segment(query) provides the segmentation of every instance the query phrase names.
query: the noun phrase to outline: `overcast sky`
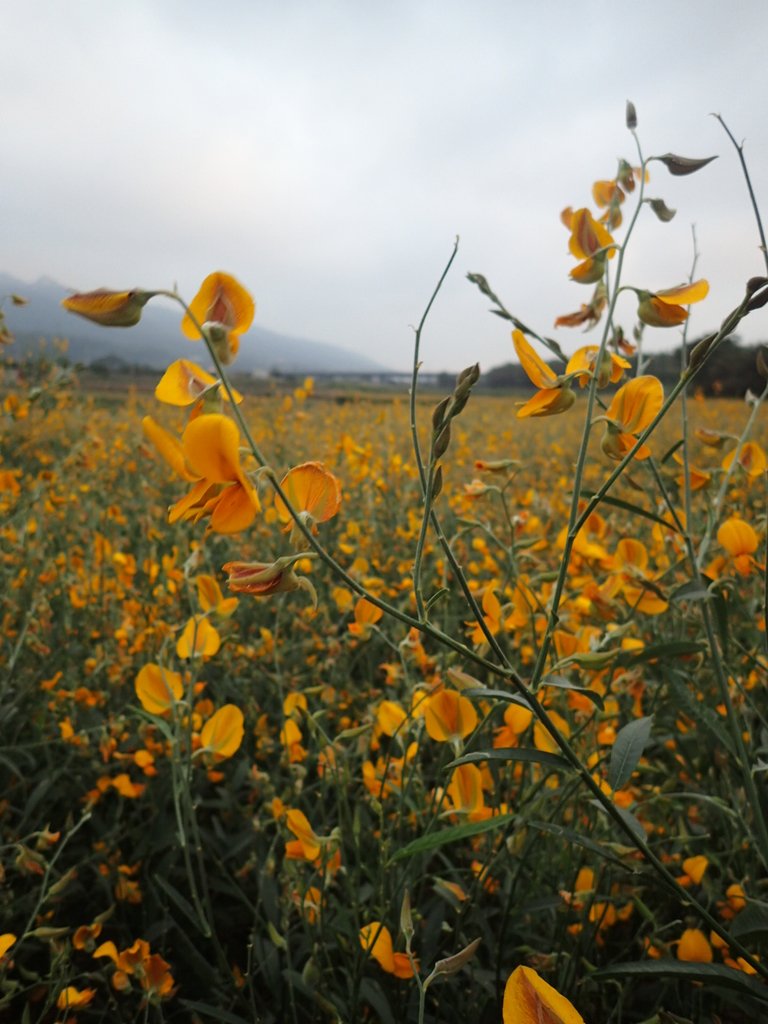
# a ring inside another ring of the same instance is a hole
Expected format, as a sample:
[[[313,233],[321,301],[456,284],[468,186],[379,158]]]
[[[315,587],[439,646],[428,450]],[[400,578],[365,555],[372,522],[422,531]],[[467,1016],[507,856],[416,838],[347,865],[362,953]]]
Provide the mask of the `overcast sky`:
[[[368,353],[391,367],[406,368],[411,358],[412,331],[459,234],[460,251],[424,338],[425,369],[457,369],[477,359],[487,368],[512,358],[508,325],[487,313],[488,303],[464,278],[467,271],[483,272],[511,310],[542,332],[552,332],[555,316],[576,310],[592,291],[567,280],[573,263],[558,215],[562,207],[591,205],[591,182],[614,176],[618,156],[636,162],[634,142],[623,121],[627,97],[637,105],[640,140],[646,155],[675,152],[692,157],[720,154],[716,162],[690,178],[673,178],[656,163],[648,191],[679,211],[672,224],[660,224],[647,208],[627,259],[627,283],[659,290],[687,279],[692,261],[691,224],[696,224],[701,274],[713,288],[691,319],[692,336],[713,328],[741,298],[746,278],[764,272],[754,221],[735,152],[711,112],[720,112],[745,148],[756,191],[768,219],[768,121],[765,117],[767,0],[643,0],[639,3],[501,0],[282,0],[17,0],[4,6],[0,39],[0,268],[29,281],[46,274],[75,289],[178,286],[190,299],[207,272],[219,269],[233,273],[253,292],[262,326]],[[749,342],[768,338],[768,310],[761,310],[741,333]],[[678,331],[647,330],[648,348],[678,345]],[[580,332],[561,328],[554,334],[569,352],[583,342]],[[633,325],[632,303],[619,309],[626,330]]]

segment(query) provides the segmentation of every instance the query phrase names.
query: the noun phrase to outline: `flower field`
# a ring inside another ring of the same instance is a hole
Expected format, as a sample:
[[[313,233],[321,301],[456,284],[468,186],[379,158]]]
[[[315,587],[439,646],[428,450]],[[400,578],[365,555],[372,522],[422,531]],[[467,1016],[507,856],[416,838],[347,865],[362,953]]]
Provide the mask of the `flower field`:
[[[596,184],[597,220],[585,208],[565,215],[577,281],[597,287],[580,323],[608,318],[601,344],[569,347],[561,375],[542,359],[544,339],[516,322],[478,274],[472,279],[512,323],[514,347],[537,392],[517,399],[476,393],[477,367],[465,369],[449,396],[418,392],[418,336],[412,395],[328,397],[309,379],[289,393],[253,398],[232,389],[226,370],[247,338],[254,301],[227,273],[211,274],[180,318],[180,355],[151,394],[104,400],[54,365],[6,365],[1,383],[0,496],[2,655],[0,666],[0,1020],[36,1024],[57,1021],[381,1022],[718,1023],[766,1019],[768,1008],[766,547],[766,415],[761,396],[745,403],[706,399],[695,391],[695,370],[721,336],[695,351],[670,394],[611,326],[607,269],[619,249],[617,192],[643,177],[622,167],[616,180]],[[67,307],[109,327],[131,325],[155,292],[104,292],[72,296]],[[679,325],[708,288],[701,281],[655,293],[637,289],[639,320],[650,327]],[[733,315],[753,313],[767,285],[758,278]],[[203,337],[216,372],[197,366]]]

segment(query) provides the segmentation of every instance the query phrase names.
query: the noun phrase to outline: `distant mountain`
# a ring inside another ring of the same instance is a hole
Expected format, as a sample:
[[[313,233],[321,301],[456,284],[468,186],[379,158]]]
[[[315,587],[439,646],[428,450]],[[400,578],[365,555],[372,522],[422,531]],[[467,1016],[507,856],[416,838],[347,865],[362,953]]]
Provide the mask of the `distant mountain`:
[[[67,312],[60,305],[62,298],[75,291],[45,276],[31,284],[0,272],[0,298],[15,292],[28,300],[26,307],[16,307],[4,302],[4,311],[9,328],[16,338],[15,351],[22,353],[38,347],[40,339],[66,338],[69,343],[67,355],[71,361],[86,364],[117,358],[128,364],[162,369],[175,359],[186,358],[207,363],[203,349],[185,339],[180,330],[180,312],[156,300],[145,307],[140,323],[129,329],[103,327]],[[386,368],[373,360],[335,345],[289,336],[254,325],[241,341],[236,367],[238,372],[341,373],[367,373],[386,372]]]

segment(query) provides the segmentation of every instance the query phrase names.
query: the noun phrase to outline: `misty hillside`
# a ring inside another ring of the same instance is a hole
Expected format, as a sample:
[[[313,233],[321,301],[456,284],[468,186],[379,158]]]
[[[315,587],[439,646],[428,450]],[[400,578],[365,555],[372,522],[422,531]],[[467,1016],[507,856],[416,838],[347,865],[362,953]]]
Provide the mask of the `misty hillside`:
[[[180,334],[180,310],[165,300],[157,299],[146,305],[139,325],[129,328],[111,328],[103,327],[67,312],[60,305],[62,299],[74,290],[45,277],[31,284],[0,272],[0,299],[14,292],[29,300],[27,306],[17,307],[3,303],[8,326],[16,338],[15,351],[19,355],[39,346],[40,339],[65,338],[69,341],[68,359],[85,364],[116,357],[129,364],[162,369],[175,359],[186,358],[207,363],[204,350]],[[387,369],[374,360],[334,345],[281,334],[255,324],[242,339],[237,361],[237,372],[352,373],[373,373]]]

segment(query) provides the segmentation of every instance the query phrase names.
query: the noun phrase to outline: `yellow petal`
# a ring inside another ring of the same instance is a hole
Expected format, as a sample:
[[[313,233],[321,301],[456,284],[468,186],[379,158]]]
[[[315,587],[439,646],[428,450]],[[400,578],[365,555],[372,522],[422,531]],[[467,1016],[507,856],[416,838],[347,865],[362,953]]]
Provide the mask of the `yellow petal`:
[[[184,432],[182,443],[184,454],[189,464],[198,475],[212,482],[235,482],[242,476],[239,452],[239,433],[236,425],[230,418],[221,414],[205,414],[191,421]]]
[[[319,462],[308,462],[292,468],[281,482],[281,486],[293,508],[298,512],[308,512],[315,522],[325,522],[337,514],[341,503],[341,489],[338,479]],[[287,524],[292,521],[286,505],[279,496],[275,495],[274,504],[281,522]]]
[[[240,747],[244,733],[244,720],[242,711],[236,706],[232,704],[227,704],[218,709],[214,714],[205,724],[200,735],[201,745],[212,752],[216,760],[222,760],[233,756]]]
[[[155,397],[164,403],[182,407],[193,404],[203,393],[217,383],[217,378],[192,362],[184,359],[172,362],[155,388]],[[242,395],[234,391],[235,401],[242,402]],[[225,400],[229,400],[226,390],[222,388],[221,392]]]
[[[613,244],[613,238],[604,226],[594,219],[586,208],[582,208],[573,212],[571,220],[571,234],[569,242],[569,248],[573,256],[581,260],[585,260],[593,256],[599,251]],[[610,251],[610,255],[615,254],[615,248]]]
[[[713,961],[713,950],[705,934],[700,929],[685,929],[678,943],[677,954],[678,961],[708,963]]]
[[[199,616],[195,616],[189,619],[177,643],[177,656],[183,659],[193,657],[210,657],[216,654],[219,649],[221,641],[219,634],[206,618]]]
[[[738,463],[750,477],[760,477],[765,472],[767,464],[765,452],[757,442],[747,442],[739,448]],[[722,466],[725,470],[729,469],[736,454],[736,448],[725,456]]]
[[[659,412],[663,403],[663,388],[660,381],[652,376],[641,376],[630,381],[617,391],[605,416],[623,432],[631,434],[637,434],[647,427]]]
[[[537,417],[555,415],[568,410],[573,405],[576,396],[569,387],[555,387],[538,391],[533,397],[519,407],[517,413],[517,418]]]
[[[517,355],[525,372],[534,385],[541,389],[552,388],[556,386],[557,376],[553,370],[541,359],[529,343],[521,331],[515,329],[512,333],[513,344]]]
[[[758,537],[751,525],[745,521],[731,517],[720,526],[717,533],[718,543],[733,557],[738,557],[747,554],[753,554],[758,548]]]
[[[138,698],[144,709],[151,714],[160,715],[166,715],[174,704],[181,699],[183,692],[181,674],[166,669],[155,663],[148,663],[141,668],[135,679],[135,690]]]
[[[177,475],[188,481],[197,480],[197,476],[188,469],[182,446],[178,439],[163,428],[150,416],[145,416],[142,420],[142,427],[144,435],[152,444],[161,456]]]
[[[691,879],[695,884],[699,885],[706,871],[709,863],[707,856],[699,855],[688,858],[683,861],[683,870]]]
[[[466,737],[477,726],[477,714],[471,702],[465,697],[452,690],[443,689],[427,699],[423,708],[427,733],[434,740],[441,742],[451,742]]]
[[[253,522],[257,513],[260,509],[260,502],[256,491],[246,480],[226,487],[218,499],[211,515],[211,528],[217,533],[233,533],[242,531],[248,528]]]
[[[373,922],[360,929],[360,942],[363,949],[368,951],[371,956],[378,962],[383,969],[389,973],[394,973],[395,965],[391,934],[388,929],[379,922]]]
[[[531,968],[520,966],[512,974],[506,984],[503,1003],[503,1024],[584,1024],[584,1020],[571,1003],[546,982]]]
[[[708,283],[704,278],[689,284],[678,285],[672,288],[658,291],[654,294],[664,303],[685,306],[702,300],[707,296],[709,289]]]
[[[204,280],[197,294],[190,304],[190,311],[200,325],[210,322],[222,324],[235,334],[235,338],[246,331],[251,325],[255,311],[255,305],[252,297],[234,277],[222,272],[215,272]],[[181,325],[184,335],[193,340],[199,340],[200,334],[190,315],[185,315]]]

